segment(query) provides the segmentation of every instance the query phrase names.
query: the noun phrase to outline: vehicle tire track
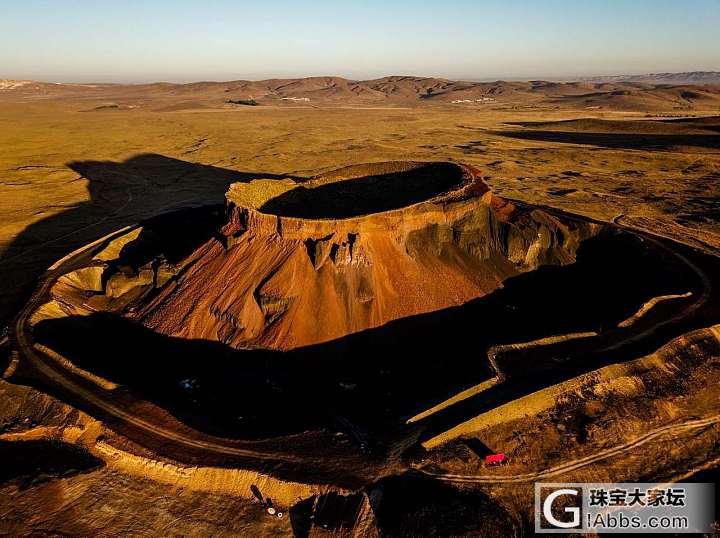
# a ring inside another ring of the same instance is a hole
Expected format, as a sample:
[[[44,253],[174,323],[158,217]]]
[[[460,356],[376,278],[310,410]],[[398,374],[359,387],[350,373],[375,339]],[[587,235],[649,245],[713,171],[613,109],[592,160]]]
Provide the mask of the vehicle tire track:
[[[465,475],[445,473],[437,473],[418,468],[414,468],[415,471],[442,481],[458,483],[520,483],[533,482],[552,477],[575,470],[610,457],[622,454],[670,433],[670,437],[677,437],[688,431],[713,425],[720,422],[720,413],[701,419],[692,419],[679,424],[675,423],[660,427],[630,441],[563,464],[533,473],[501,476],[495,475]]]

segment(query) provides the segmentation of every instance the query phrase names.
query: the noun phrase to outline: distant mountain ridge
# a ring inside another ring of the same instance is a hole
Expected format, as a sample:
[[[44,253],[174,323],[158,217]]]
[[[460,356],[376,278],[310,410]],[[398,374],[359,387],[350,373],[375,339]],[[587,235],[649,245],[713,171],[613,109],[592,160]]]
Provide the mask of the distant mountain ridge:
[[[720,84],[720,71],[690,71],[692,72],[658,73],[654,73],[634,75],[619,75],[607,76],[585,77],[579,80],[590,82],[624,82],[637,83],[660,84]]]
[[[252,81],[240,80],[222,82],[206,81],[181,84],[163,82],[144,84],[69,84],[3,80],[0,86],[0,96],[6,95],[11,99],[34,99],[39,98],[83,99],[94,98],[101,101],[94,110],[121,110],[142,107],[160,111],[169,111],[229,108],[248,105],[309,107],[322,106],[415,106],[439,105],[458,107],[531,107],[536,106],[584,109],[607,109],[655,112],[690,110],[717,111],[720,107],[720,73],[700,72],[694,73],[618,76],[611,80],[592,80],[557,82],[540,80],[483,82],[457,81],[434,77],[392,76],[369,80],[352,80],[334,76]],[[718,84],[711,83],[712,76],[718,76]],[[651,81],[644,81],[642,77],[656,77]],[[693,83],[683,82],[689,78],[695,79]]]

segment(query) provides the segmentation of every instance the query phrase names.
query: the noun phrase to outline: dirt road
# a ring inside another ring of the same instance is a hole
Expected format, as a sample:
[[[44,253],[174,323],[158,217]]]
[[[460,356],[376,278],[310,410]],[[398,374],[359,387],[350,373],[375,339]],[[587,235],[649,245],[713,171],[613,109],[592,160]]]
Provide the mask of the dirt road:
[[[95,387],[78,380],[58,363],[37,349],[34,344],[30,320],[32,313],[49,299],[51,288],[61,276],[88,263],[96,251],[120,235],[128,232],[132,227],[127,227],[71,254],[50,268],[10,329],[10,339],[20,354],[35,371],[91,407],[100,410],[114,419],[140,430],[144,436],[164,444],[168,443],[221,456],[236,456],[258,460],[292,463],[311,463],[308,456],[299,456],[294,454],[253,448],[251,442],[217,440],[170,429],[165,426],[152,422],[148,417],[138,416],[115,404],[101,388]],[[710,417],[664,426],[628,443],[587,456],[562,465],[534,473],[511,476],[483,475],[477,476],[452,475],[416,470],[443,481],[487,483],[508,482],[526,482],[551,477],[627,451],[669,432],[675,435],[688,430],[708,426],[720,421],[720,414]],[[699,300],[683,311],[686,316],[706,302],[709,296],[710,279],[701,269],[682,256],[678,254],[702,279],[705,289]],[[647,330],[642,335],[647,336],[651,331]]]
[[[124,229],[104,238],[101,242],[92,244],[74,253],[52,269],[42,279],[40,285],[16,319],[11,336],[18,350],[34,369],[50,380],[89,404],[113,417],[138,428],[146,434],[163,442],[168,441],[194,449],[200,449],[218,454],[262,459],[279,460],[293,462],[301,459],[288,454],[269,453],[193,438],[150,422],[141,417],[132,414],[110,402],[100,393],[100,389],[94,390],[75,381],[54,361],[46,357],[35,348],[30,325],[30,317],[37,308],[48,300],[50,290],[60,276],[86,264],[89,258],[101,246],[129,230]]]
[[[711,426],[720,422],[720,413],[704,418],[694,419],[679,423],[674,423],[659,427],[643,435],[625,443],[611,448],[605,449],[584,457],[575,459],[557,466],[532,473],[513,475],[465,475],[436,473],[416,468],[415,471],[442,481],[458,483],[485,483],[490,484],[535,482],[554,477],[558,475],[572,471],[599,461],[633,450],[644,444],[664,436],[671,438],[678,437],[692,430]]]

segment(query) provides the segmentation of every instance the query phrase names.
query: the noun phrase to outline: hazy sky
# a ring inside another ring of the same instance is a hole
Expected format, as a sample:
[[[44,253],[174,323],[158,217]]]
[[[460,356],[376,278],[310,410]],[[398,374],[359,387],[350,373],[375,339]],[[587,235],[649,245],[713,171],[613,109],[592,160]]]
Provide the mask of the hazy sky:
[[[373,78],[394,73],[472,79],[523,78],[568,78],[585,75],[642,73],[665,71],[720,70],[720,0],[412,0],[259,0],[254,2],[222,0],[0,0],[0,78],[35,79],[54,81],[178,81],[248,79],[319,75],[339,75],[351,78]]]

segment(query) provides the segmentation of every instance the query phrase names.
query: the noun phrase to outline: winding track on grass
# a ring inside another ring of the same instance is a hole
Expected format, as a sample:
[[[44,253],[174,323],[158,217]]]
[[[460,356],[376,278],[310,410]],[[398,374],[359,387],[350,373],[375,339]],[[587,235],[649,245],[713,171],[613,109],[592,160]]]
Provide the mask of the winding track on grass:
[[[18,316],[12,328],[11,339],[31,366],[45,377],[79,399],[123,423],[136,427],[151,438],[222,455],[296,463],[307,463],[309,459],[275,451],[269,452],[225,444],[214,440],[199,439],[152,423],[144,418],[131,413],[107,400],[102,392],[77,381],[59,364],[38,350],[34,344],[30,319],[34,311],[49,299],[51,288],[62,275],[87,264],[95,252],[114,239],[136,228],[138,225],[126,227],[102,238],[70,254],[52,266],[41,279],[40,284]],[[631,449],[668,432],[674,430],[678,432],[710,425],[720,421],[720,415],[661,427],[629,443],[569,462],[561,466],[534,473],[512,477],[492,476],[472,476],[436,474],[421,470],[417,471],[444,481],[487,483],[492,482],[518,482],[534,480],[569,471]],[[706,287],[699,300],[683,310],[679,317],[687,315],[704,304],[710,296],[710,279],[702,270],[681,254],[642,233],[642,235],[675,254],[698,274]],[[643,338],[660,326],[675,320],[676,316],[642,333]],[[636,340],[636,336],[622,340],[619,344]]]
[[[474,396],[506,380],[506,376],[500,367],[497,359],[503,354],[514,351],[525,350],[553,345],[562,342],[600,336],[600,332],[586,331],[548,336],[531,341],[491,346],[486,351],[486,357],[494,374],[492,378],[470,387],[435,405],[415,415],[407,420],[408,424],[423,420],[462,401]],[[686,257],[646,233],[630,231],[653,243],[657,248],[667,251],[693,270],[702,283],[702,292],[699,298],[674,316],[656,323],[642,332],[625,338],[613,344],[599,349],[599,351],[611,351],[633,342],[654,334],[659,328],[687,317],[707,303],[710,299],[712,284],[706,273]],[[691,292],[682,294],[666,295],[651,298],[632,316],[618,324],[617,328],[628,328],[660,302],[693,296]],[[619,214],[612,219],[613,226],[628,230],[618,223],[623,214]],[[553,208],[541,207],[547,211],[553,213]],[[563,213],[555,209],[555,213]]]

